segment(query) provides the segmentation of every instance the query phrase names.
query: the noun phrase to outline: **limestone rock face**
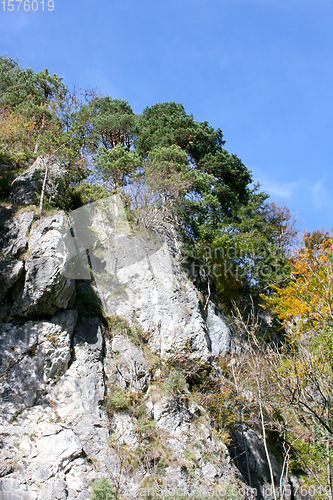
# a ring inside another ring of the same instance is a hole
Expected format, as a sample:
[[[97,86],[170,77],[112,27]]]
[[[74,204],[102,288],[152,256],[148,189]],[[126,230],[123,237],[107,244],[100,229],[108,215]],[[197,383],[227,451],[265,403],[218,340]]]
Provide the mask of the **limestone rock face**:
[[[164,437],[165,448],[172,454],[174,463],[166,469],[165,492],[177,491],[183,495],[190,495],[196,492],[207,498],[214,493],[218,494],[222,485],[230,483],[232,476],[239,475],[231,463],[227,446],[221,442],[217,433],[213,433],[206,413],[203,407],[192,402],[185,395],[169,395],[160,397],[152,390],[149,394],[147,405],[148,411]]]
[[[2,301],[8,292],[19,279],[21,277],[24,275],[24,261],[20,260],[8,260],[4,261],[0,261],[0,301]]]
[[[46,186],[46,192],[48,197],[56,195],[62,178],[66,173],[66,169],[51,158],[50,159],[38,157],[31,167],[25,172],[17,177],[13,182],[11,186],[11,198],[13,202],[22,205],[33,205],[37,204],[37,193],[41,193],[46,162],[48,161],[48,176]]]
[[[205,311],[199,294],[180,267],[178,242],[170,231],[163,234],[123,234],[114,245],[112,252],[105,253],[106,243],[112,232],[100,217],[96,217],[94,227],[99,236],[97,245],[89,248],[90,260],[96,283],[82,281],[78,284],[66,276],[66,261],[69,253],[64,236],[68,230],[66,216],[61,211],[33,223],[33,212],[25,212],[15,215],[13,209],[4,207],[0,210],[1,230],[0,291],[2,303],[0,309],[0,500],[89,500],[91,492],[90,484],[94,479],[105,477],[119,487],[123,498],[133,499],[142,497],[142,488],[154,478],[161,477],[168,495],[177,492],[189,495],[201,489],[203,498],[213,489],[242,483],[242,477],[231,461],[226,447],[211,427],[205,410],[192,400],[188,391],[178,394],[166,393],[162,382],[159,389],[152,385],[153,372],[163,359],[171,359],[179,354],[186,343],[194,360],[201,359],[209,361],[212,355],[228,352],[232,341],[232,334],[225,320],[211,302]],[[91,308],[91,296],[85,292],[91,287],[98,292],[104,315]],[[125,320],[128,330],[117,330],[114,324],[118,316]],[[113,390],[118,398],[118,409],[111,412],[109,403],[113,394]],[[141,330],[143,341],[134,336],[134,329]],[[75,287],[78,292],[75,304]]]
[[[29,254],[25,261],[25,280],[23,289],[12,311],[12,316],[27,317],[45,317],[53,314],[58,310],[67,308],[74,297],[75,291],[75,281],[65,278],[62,272],[65,265],[66,253],[66,247],[63,242],[63,227],[65,223],[64,214],[60,212],[52,216],[48,217],[32,228],[29,241]]]
[[[111,342],[107,341],[106,346],[107,351],[106,355],[105,370],[107,378],[109,378],[111,382],[117,384],[124,389],[129,386],[132,390],[143,390],[147,389],[150,379],[150,371],[148,363],[141,349],[135,345],[127,338],[121,335],[116,334]]]
[[[93,272],[104,309],[108,315],[115,315],[125,318],[132,323],[138,323],[149,337],[149,347],[163,358],[182,350],[185,344],[191,344],[192,357],[207,359],[213,354],[226,353],[230,347],[231,332],[222,315],[217,313],[212,303],[207,316],[197,290],[180,267],[180,248],[172,229],[166,226],[159,234],[151,231],[132,234],[126,221],[122,221],[121,229],[116,231],[117,224],[112,213],[112,201],[101,206],[95,206],[90,210],[85,210],[86,226],[93,227],[97,235],[91,246],[90,258]],[[74,233],[85,233],[82,229],[82,221],[74,226]],[[72,218],[79,220],[79,213]]]
[[[227,320],[217,308],[211,301],[209,301],[206,322],[210,341],[211,353],[215,356],[220,354],[220,353],[224,354],[230,351],[232,343],[232,333],[227,321]]]
[[[103,407],[105,392],[103,356],[103,341],[101,324],[96,318],[90,320],[86,320],[83,324],[79,324],[74,337],[74,345],[75,359],[69,368],[53,389],[52,398],[56,405],[59,418],[77,433],[80,437],[82,448],[86,454],[106,464],[109,460],[108,439],[108,424]]]
[[[113,463],[108,444],[109,435],[107,418],[102,408],[104,398],[103,341],[101,327],[97,319],[78,324],[74,334],[77,317],[76,311],[69,310],[55,314],[49,322],[26,322],[19,326],[1,325],[2,377],[6,380],[1,393],[1,419],[0,432],[4,454],[0,452],[3,477],[0,481],[0,498],[27,498],[34,499],[73,498],[89,499],[89,482],[96,477],[95,469],[86,457],[91,457],[100,462],[99,471],[106,473]],[[72,359],[71,349],[76,359]]]
[[[208,334],[204,319],[201,313],[198,295],[194,287],[186,278],[176,265],[173,258],[170,254],[167,244],[157,237],[147,241],[136,236],[129,236],[124,238],[117,252],[106,256],[106,268],[110,276],[116,276],[118,284],[113,293],[105,297],[106,307],[109,312],[138,322],[144,330],[150,337],[150,347],[159,354],[164,357],[182,348],[185,342],[191,342],[193,354],[205,358],[210,356]],[[123,253],[122,248],[131,250]]]
[[[18,324],[6,323],[0,323],[0,368],[3,381],[0,388],[0,401],[1,415],[0,419],[12,418],[16,413],[44,401],[47,391],[47,384],[61,376],[66,370],[71,359],[70,349],[71,339],[77,319],[77,311],[67,311],[53,316],[50,321],[30,321]]]
[[[28,241],[27,234],[31,227],[34,217],[34,212],[23,212],[14,218],[14,212],[12,208],[8,207],[0,207],[0,249],[3,259],[15,259],[21,256],[26,250],[28,246]]]

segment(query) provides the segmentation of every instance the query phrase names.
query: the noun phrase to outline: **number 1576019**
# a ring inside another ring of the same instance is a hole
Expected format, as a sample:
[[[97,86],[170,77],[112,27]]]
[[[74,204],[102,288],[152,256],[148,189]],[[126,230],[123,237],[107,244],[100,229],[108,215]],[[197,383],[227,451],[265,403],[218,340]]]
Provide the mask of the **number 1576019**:
[[[26,11],[32,10],[33,11],[41,10],[43,11],[47,9],[49,11],[53,11],[54,7],[54,0],[48,0],[47,3],[43,0],[37,1],[39,0],[4,0],[0,3],[3,5],[3,11],[15,11],[13,10],[19,11],[20,9]],[[22,6],[21,8],[21,4],[23,4]]]

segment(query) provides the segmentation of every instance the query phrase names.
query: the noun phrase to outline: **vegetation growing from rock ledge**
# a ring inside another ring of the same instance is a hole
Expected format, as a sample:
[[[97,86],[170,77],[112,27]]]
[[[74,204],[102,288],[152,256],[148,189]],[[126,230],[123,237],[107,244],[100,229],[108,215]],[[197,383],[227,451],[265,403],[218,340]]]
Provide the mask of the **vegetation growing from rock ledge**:
[[[115,489],[113,485],[111,484],[107,478],[101,478],[103,479],[98,479],[94,480],[91,484],[92,493],[90,498],[92,499],[90,500],[113,500],[117,498],[115,493]]]

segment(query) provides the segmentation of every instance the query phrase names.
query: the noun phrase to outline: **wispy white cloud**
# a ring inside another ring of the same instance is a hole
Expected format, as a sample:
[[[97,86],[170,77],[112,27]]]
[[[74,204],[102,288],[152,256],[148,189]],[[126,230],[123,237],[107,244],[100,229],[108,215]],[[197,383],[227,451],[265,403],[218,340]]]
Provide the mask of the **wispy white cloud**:
[[[285,199],[289,199],[296,195],[302,187],[304,190],[304,180],[298,180],[290,182],[284,182],[268,179],[267,175],[262,170],[257,168],[253,168],[252,172],[254,180],[259,182],[261,186],[261,190],[267,192],[270,196]]]
[[[315,225],[310,222],[315,215],[323,221],[321,225],[329,227],[330,216],[333,212],[333,201],[330,191],[331,181],[324,176],[318,179],[303,178],[294,180],[290,182],[277,181],[274,179],[269,179],[267,173],[257,167],[252,170],[254,179],[260,183],[260,190],[267,192],[270,196],[270,200],[282,203],[286,203],[294,213],[300,225],[305,227],[314,229]]]
[[[328,208],[332,209],[332,205],[333,205],[331,198],[327,189],[324,185],[324,179],[321,179],[315,183],[312,188],[312,198],[313,204],[315,209],[321,209]]]
[[[262,189],[267,192],[271,195],[279,198],[283,198],[290,199],[296,192],[300,187],[301,181],[292,182],[286,183],[280,182],[276,182],[266,180],[262,182]]]

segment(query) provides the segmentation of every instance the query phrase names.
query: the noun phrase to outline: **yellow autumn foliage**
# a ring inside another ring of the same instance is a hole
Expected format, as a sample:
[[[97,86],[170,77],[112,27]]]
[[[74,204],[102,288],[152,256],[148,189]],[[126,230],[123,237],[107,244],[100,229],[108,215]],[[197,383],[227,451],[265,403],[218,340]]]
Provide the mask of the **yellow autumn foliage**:
[[[16,160],[20,160],[21,156],[33,151],[36,138],[36,129],[35,129],[32,121],[17,115],[9,108],[0,108],[0,152],[8,154]]]
[[[292,267],[291,280],[285,288],[274,287],[275,293],[269,297],[261,296],[283,322],[286,328],[290,333],[290,340],[298,338],[303,333],[323,333],[331,330],[333,326],[333,236],[327,232],[317,231],[310,233],[306,231],[303,237],[301,247],[289,261]]]

